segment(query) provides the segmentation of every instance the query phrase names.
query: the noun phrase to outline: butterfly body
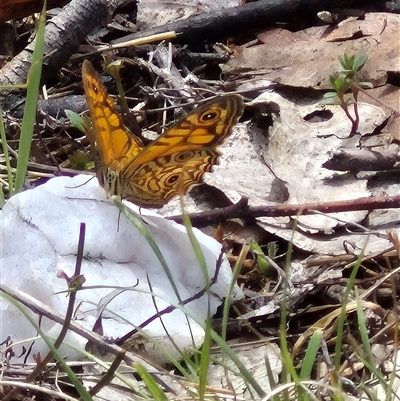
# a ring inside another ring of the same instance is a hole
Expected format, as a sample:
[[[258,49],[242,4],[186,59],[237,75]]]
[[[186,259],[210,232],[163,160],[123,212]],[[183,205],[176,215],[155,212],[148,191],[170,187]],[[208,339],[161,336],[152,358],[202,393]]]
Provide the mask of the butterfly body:
[[[108,195],[117,195],[140,205],[155,206],[162,206],[175,196],[186,193],[191,187],[201,182],[204,172],[211,171],[212,165],[216,164],[219,154],[216,147],[228,134],[243,112],[243,99],[236,95],[222,96],[209,101],[199,107],[169,128],[158,138],[144,147],[140,139],[132,135],[123,124],[114,104],[89,61],[84,61],[82,71],[84,87],[93,127],[93,141],[99,154],[99,179]]]

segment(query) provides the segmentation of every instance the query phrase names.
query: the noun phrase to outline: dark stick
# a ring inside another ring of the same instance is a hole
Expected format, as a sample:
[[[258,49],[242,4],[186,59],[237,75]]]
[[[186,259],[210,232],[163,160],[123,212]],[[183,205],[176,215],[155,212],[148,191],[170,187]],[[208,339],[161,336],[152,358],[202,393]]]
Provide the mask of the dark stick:
[[[293,204],[288,204],[268,206],[248,206],[247,202],[247,198],[243,198],[236,204],[224,208],[211,210],[206,212],[194,213],[188,215],[191,221],[194,226],[201,227],[227,220],[233,218],[280,217],[285,216],[308,215],[323,213],[332,213],[358,211],[367,210],[400,208],[400,195],[388,197],[387,196],[379,197],[365,197],[352,200],[327,202],[323,203],[309,203],[297,205]],[[171,216],[167,218],[182,223],[182,216]]]
[[[126,36],[111,42],[112,45],[122,43],[127,41],[170,31],[174,31],[179,34],[175,42],[185,43],[190,42],[200,42],[204,40],[221,40],[221,38],[240,33],[245,33],[251,30],[261,29],[280,21],[296,18],[299,19],[301,15],[305,16],[315,15],[317,12],[331,8],[339,7],[344,3],[339,0],[332,0],[328,1],[324,0],[262,0],[233,7],[193,16]],[[352,1],[347,1],[346,6],[354,6],[358,1],[354,0]]]

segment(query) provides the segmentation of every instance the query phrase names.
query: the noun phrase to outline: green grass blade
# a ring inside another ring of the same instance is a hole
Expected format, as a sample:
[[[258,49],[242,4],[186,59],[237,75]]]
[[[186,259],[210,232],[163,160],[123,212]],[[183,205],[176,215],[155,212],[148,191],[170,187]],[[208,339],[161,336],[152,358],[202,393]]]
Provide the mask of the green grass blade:
[[[178,289],[175,283],[172,275],[168,265],[160,249],[154,239],[144,225],[141,219],[134,214],[121,200],[115,199],[114,201],[117,206],[121,211],[127,218],[139,231],[147,241],[151,247],[161,264],[169,280],[175,294],[181,302],[181,298]]]
[[[313,367],[316,360],[317,355],[323,336],[323,331],[319,329],[312,334],[309,342],[305,356],[303,360],[303,365],[300,374],[300,380],[305,380],[310,378]]]
[[[39,20],[34,50],[32,56],[32,64],[28,73],[27,84],[27,93],[20,138],[15,186],[15,191],[18,192],[23,188],[24,181],[26,174],[28,163],[31,145],[36,118],[37,103],[39,94],[39,89],[41,77],[44,48],[44,44],[46,17],[46,1],[45,1]]]
[[[11,167],[6,137],[3,115],[2,114],[2,109],[0,105],[0,138],[3,151],[5,159],[5,161],[7,172],[9,189],[9,193],[13,193],[14,189],[14,185]],[[2,186],[1,187],[1,192],[0,207],[3,207],[5,202],[4,194]]]
[[[365,360],[363,361],[366,367],[373,373],[380,383],[385,390],[386,394],[390,393],[390,387],[382,373],[376,368],[376,363],[371,349],[370,340],[368,334],[368,329],[366,323],[365,317],[359,292],[357,287],[355,287],[356,296],[357,304],[357,315],[360,334],[361,339],[365,355]]]
[[[167,401],[168,399],[165,394],[163,390],[162,390],[154,379],[146,370],[141,364],[136,364],[135,367],[138,373],[142,379],[153,398],[152,399],[156,401]]]
[[[208,304],[208,317],[206,321],[205,334],[203,345],[201,351],[201,356],[199,370],[199,399],[204,401],[206,391],[209,366],[210,366],[211,352],[211,332],[212,328],[210,312],[209,307],[209,301]]]
[[[360,266],[363,258],[363,253],[361,253],[358,258],[354,266],[349,278],[344,295],[343,294],[342,309],[340,316],[339,314],[337,332],[335,347],[334,363],[336,371],[340,370],[339,369],[342,352],[344,325],[346,317],[346,309],[350,294],[352,289]]]
[[[207,383],[207,379],[210,362],[211,340],[211,330],[212,326],[211,323],[210,300],[210,278],[208,273],[207,266],[204,256],[198,241],[194,233],[189,217],[185,213],[183,216],[183,221],[189,238],[199,264],[199,266],[204,276],[207,300],[207,315],[205,329],[205,335],[200,355],[199,376],[199,399],[204,401]]]
[[[245,380],[246,384],[251,385],[260,397],[267,395],[265,393],[258,383],[253,377],[249,371],[240,360],[237,355],[219,335],[211,328],[211,337],[214,342],[220,347],[222,352],[235,364],[238,369],[240,373],[242,378]]]
[[[227,327],[229,314],[229,310],[231,301],[230,296],[236,283],[248,252],[249,252],[250,246],[248,245],[243,245],[243,246],[233,269],[232,279],[230,285],[228,292],[226,295],[223,307],[222,328],[221,336],[224,341],[226,340],[227,332]]]
[[[206,288],[208,292],[210,283],[210,279],[208,273],[206,262],[198,241],[193,231],[193,226],[192,228],[191,222],[188,216],[185,213],[183,216],[183,222],[194,251],[200,267],[202,271],[205,281]]]

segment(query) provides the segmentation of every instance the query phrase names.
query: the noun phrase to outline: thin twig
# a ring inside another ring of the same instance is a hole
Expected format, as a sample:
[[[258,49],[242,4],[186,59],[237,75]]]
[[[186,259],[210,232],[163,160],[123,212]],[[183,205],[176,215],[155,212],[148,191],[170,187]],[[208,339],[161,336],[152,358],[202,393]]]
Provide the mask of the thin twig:
[[[117,370],[124,358],[126,353],[126,351],[121,351],[116,357],[107,371],[97,384],[90,390],[90,395],[93,396],[97,394],[100,391],[113,380],[114,376],[114,374]]]
[[[70,294],[67,310],[65,318],[63,322],[62,328],[54,344],[55,348],[57,348],[61,345],[64,340],[66,335],[70,329],[70,325],[73,314],[77,291],[80,288],[78,288],[71,291]],[[77,255],[74,276],[72,277],[79,277],[80,275],[83,256],[85,233],[85,223],[80,223],[80,231],[78,243]],[[49,350],[49,352],[43,360],[39,362],[35,369],[32,372],[25,380],[29,382],[34,380],[46,367],[49,362],[54,358],[53,354]]]
[[[142,323],[136,328],[132,330],[123,336],[116,339],[114,343],[118,345],[122,345],[126,341],[145,327],[151,323],[156,319],[168,313],[171,313],[178,308],[174,305],[171,305],[158,312]],[[220,270],[220,265],[222,264],[223,258],[224,253],[221,251],[220,255],[217,261],[215,272],[208,287],[206,286],[192,296],[178,303],[179,306],[184,306],[189,303],[202,297],[206,292],[207,288],[211,286],[217,282],[217,276]]]

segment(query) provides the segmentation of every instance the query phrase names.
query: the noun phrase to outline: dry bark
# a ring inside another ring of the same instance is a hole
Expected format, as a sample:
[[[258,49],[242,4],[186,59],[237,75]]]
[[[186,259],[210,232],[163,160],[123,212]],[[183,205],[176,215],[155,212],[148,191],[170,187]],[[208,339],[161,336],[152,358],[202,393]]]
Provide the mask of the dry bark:
[[[107,0],[72,0],[58,15],[50,20],[46,26],[45,49],[45,57],[43,63],[42,81],[45,82],[51,77],[56,75],[59,70],[79,47],[88,33],[97,26],[100,25],[107,15]],[[31,64],[32,53],[35,45],[35,40],[27,46],[27,47],[0,70],[0,86],[10,85],[23,84],[27,81],[27,74]]]
[[[0,5],[0,24],[13,19],[30,15],[37,12],[41,11],[43,4],[43,0],[2,0],[2,2]],[[47,9],[64,6],[69,0],[47,0]]]

